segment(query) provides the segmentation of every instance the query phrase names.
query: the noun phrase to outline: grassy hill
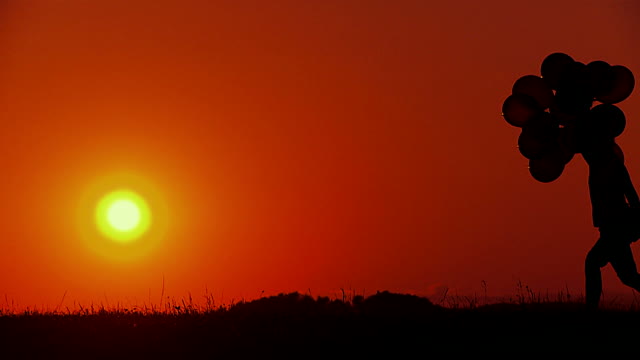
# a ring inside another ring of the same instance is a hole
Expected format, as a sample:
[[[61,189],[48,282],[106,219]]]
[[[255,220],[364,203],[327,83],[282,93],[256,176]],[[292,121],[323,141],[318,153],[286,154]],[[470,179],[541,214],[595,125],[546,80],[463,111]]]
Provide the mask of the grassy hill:
[[[176,306],[170,311],[88,310],[72,313],[43,313],[9,314],[0,317],[0,356],[4,359],[52,359],[56,358],[73,359],[176,359],[313,358],[341,358],[358,359],[375,355],[394,353],[399,358],[427,358],[433,355],[490,355],[507,354],[513,356],[531,355],[552,356],[560,354],[633,353],[640,349],[640,311],[605,309],[590,313],[579,302],[568,302],[498,303],[489,305],[451,308],[435,304],[426,298],[405,294],[390,293],[385,291],[368,297],[356,296],[348,301],[323,297],[315,298],[295,292],[268,297],[204,311],[184,306]]]

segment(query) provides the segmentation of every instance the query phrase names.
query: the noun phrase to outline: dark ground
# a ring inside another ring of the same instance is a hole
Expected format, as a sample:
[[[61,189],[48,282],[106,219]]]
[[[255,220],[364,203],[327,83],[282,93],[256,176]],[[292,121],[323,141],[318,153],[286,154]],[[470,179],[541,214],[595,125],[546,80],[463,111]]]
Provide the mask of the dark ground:
[[[640,352],[640,311],[603,310],[589,313],[578,303],[561,303],[499,304],[453,309],[435,305],[427,299],[411,295],[381,292],[366,298],[358,297],[349,302],[320,297],[316,299],[296,293],[285,294],[242,303],[204,313],[152,314],[113,312],[99,312],[88,315],[10,315],[0,317],[0,359],[202,359],[287,358],[358,359],[393,353],[395,358],[429,358],[435,356],[478,355],[545,358],[561,355],[636,354]]]

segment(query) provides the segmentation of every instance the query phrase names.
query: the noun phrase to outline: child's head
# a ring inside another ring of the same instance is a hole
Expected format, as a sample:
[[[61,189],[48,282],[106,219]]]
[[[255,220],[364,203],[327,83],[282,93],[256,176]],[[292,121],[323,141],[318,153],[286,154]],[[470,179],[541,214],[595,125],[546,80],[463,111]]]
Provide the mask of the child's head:
[[[622,154],[619,154],[620,149],[614,141],[610,140],[611,141],[604,141],[592,142],[588,144],[583,144],[581,151],[583,157],[589,166],[595,166],[609,164],[616,161],[621,161]]]

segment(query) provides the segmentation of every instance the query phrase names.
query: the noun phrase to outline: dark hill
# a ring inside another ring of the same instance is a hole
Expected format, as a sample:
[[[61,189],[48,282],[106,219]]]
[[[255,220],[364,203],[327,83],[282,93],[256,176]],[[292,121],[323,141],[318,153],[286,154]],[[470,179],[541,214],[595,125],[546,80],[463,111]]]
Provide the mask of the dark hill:
[[[62,315],[48,314],[10,315],[0,317],[0,357],[4,359],[56,359],[182,359],[307,358],[362,358],[392,351],[399,358],[408,358],[400,355],[412,353],[411,357],[426,358],[436,354],[455,355],[516,355],[593,354],[604,351],[610,354],[637,351],[640,340],[640,313],[633,311],[610,311],[588,312],[578,303],[497,304],[463,309],[444,308],[424,298],[412,295],[380,292],[366,298],[358,296],[348,301],[291,293],[268,297],[206,312],[188,311],[152,314],[113,312]]]

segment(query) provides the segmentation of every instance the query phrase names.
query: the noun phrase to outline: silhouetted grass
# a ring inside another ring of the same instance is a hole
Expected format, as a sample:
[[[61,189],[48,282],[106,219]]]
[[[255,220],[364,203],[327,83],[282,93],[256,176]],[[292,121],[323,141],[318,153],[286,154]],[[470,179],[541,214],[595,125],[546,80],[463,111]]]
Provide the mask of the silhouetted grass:
[[[409,294],[400,294],[383,291],[367,297],[353,294],[333,297],[315,296],[295,292],[220,305],[211,296],[198,306],[190,296],[179,300],[163,297],[162,305],[134,307],[78,306],[74,309],[59,307],[50,311],[31,310],[15,312],[5,309],[0,317],[0,347],[2,358],[63,358],[68,359],[121,358],[152,359],[233,358],[359,358],[392,350],[399,359],[404,351],[423,357],[433,354],[564,354],[631,351],[640,340],[638,308],[604,308],[599,311],[587,311],[580,300],[567,293],[552,296],[535,292],[523,285],[511,300],[488,303],[486,294],[456,298],[447,292],[437,301]]]

